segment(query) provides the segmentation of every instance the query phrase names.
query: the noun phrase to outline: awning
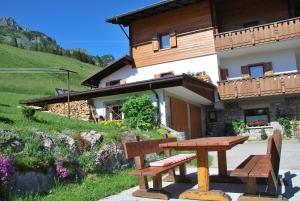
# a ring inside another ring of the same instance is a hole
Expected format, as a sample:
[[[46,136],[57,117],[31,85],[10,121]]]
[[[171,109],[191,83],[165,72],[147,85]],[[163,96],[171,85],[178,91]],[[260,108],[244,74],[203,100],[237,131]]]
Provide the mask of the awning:
[[[139,92],[150,90],[171,88],[178,87],[182,87],[202,97],[208,101],[213,103],[214,95],[215,85],[205,82],[188,75],[184,74],[182,75],[166,78],[155,79],[137,82],[125,84],[126,85],[114,86],[94,89],[73,93],[70,94],[70,101],[88,100],[92,98],[103,97],[122,94],[130,93]],[[40,98],[21,101],[19,102],[22,104],[39,106],[43,106],[48,104],[61,103],[67,102],[67,94],[64,95],[44,97]]]

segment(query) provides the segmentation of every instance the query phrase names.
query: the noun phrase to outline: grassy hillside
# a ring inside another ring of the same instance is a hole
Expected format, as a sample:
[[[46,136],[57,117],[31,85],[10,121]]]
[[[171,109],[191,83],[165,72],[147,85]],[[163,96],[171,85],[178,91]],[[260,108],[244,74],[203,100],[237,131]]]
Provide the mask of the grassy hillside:
[[[45,53],[26,50],[21,49],[12,47],[7,45],[0,44],[0,71],[1,73],[1,68],[30,68],[35,67],[45,68],[49,67],[56,68],[63,68],[71,70],[78,72],[78,74],[71,75],[71,88],[74,90],[81,90],[85,88],[80,85],[80,81],[95,72],[99,71],[99,67],[87,64],[71,58]],[[8,92],[20,94],[28,94],[28,97],[32,95],[54,95],[55,88],[66,88],[66,74],[6,74],[0,73],[0,93],[3,92]]]

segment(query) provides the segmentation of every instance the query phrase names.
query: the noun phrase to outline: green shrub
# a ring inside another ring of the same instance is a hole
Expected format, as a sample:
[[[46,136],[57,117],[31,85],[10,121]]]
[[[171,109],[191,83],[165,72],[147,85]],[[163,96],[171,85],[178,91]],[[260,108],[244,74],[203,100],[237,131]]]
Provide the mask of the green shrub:
[[[236,120],[232,121],[230,127],[233,133],[236,135],[240,134],[245,127],[245,125],[244,120],[240,119],[241,120]]]
[[[34,108],[30,107],[24,107],[26,106],[22,107],[22,113],[24,117],[31,120],[34,119],[34,114],[35,116],[36,110]]]
[[[292,133],[292,126],[291,121],[288,117],[284,116],[281,116],[277,118],[277,120],[281,126],[282,126],[284,130],[284,134],[289,138],[291,137]]]
[[[122,110],[125,114],[125,117],[124,124],[131,128],[145,130],[149,130],[155,127],[156,107],[154,106],[153,105],[151,100],[149,96],[145,95],[141,96],[137,96],[131,97],[123,104]]]
[[[261,129],[261,139],[264,140],[268,139],[268,135],[266,133],[265,129]]]
[[[91,173],[95,172],[96,166],[95,158],[96,156],[96,152],[94,151],[89,151],[91,152],[87,152],[83,154],[79,157],[79,163],[83,169],[86,173]]]

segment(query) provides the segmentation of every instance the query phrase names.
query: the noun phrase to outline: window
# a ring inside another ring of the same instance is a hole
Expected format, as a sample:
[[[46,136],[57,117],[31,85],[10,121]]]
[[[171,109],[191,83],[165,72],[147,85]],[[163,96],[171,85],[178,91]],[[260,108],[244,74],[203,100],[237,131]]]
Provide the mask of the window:
[[[121,110],[122,109],[122,105],[120,104],[115,104],[111,105],[107,105],[106,110],[106,117],[107,115],[106,119],[111,120],[122,120],[123,118],[123,114]]]
[[[164,35],[161,35],[160,38],[160,47],[161,49],[165,49],[170,48],[170,35],[168,34]]]
[[[114,81],[107,82],[106,85],[107,86],[116,86],[120,85],[121,80],[112,80]]]
[[[262,109],[257,109],[245,110],[244,112],[245,118],[245,122],[247,126],[252,127],[263,126],[267,126],[269,122],[269,112],[268,108],[260,108]]]
[[[172,72],[166,72],[168,73],[164,73],[160,74],[160,78],[164,78],[173,77],[174,75],[174,73]]]
[[[264,67],[263,65],[260,65],[256,66],[252,66],[248,67],[250,68],[250,77],[252,78],[263,77],[264,75]]]

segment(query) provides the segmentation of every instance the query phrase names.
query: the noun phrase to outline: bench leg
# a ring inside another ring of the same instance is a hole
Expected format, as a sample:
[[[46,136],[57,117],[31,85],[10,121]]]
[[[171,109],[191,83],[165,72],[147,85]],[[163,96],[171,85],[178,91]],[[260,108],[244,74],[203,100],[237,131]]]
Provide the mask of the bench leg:
[[[271,171],[269,175],[268,182],[268,184],[267,193],[271,195],[276,195],[277,193],[277,179],[274,173],[274,171]]]
[[[169,198],[169,197],[168,193],[163,190],[162,185],[162,175],[158,175],[153,177],[153,187],[152,189],[148,189],[148,182],[147,184],[147,188],[142,189],[140,185],[140,189],[132,193],[134,194],[131,195],[138,197],[142,197],[155,199],[159,199],[168,200]]]
[[[139,179],[139,188],[145,190],[149,189],[148,181],[146,176],[140,176]]]
[[[186,164],[183,164],[179,166],[179,175],[176,175],[175,173],[175,169],[173,169],[168,172],[168,176],[167,176],[162,180],[165,182],[170,182],[187,183],[192,183],[192,180],[187,177],[186,174]]]
[[[256,178],[254,177],[249,177],[247,183],[247,193],[250,194],[256,194]]]

